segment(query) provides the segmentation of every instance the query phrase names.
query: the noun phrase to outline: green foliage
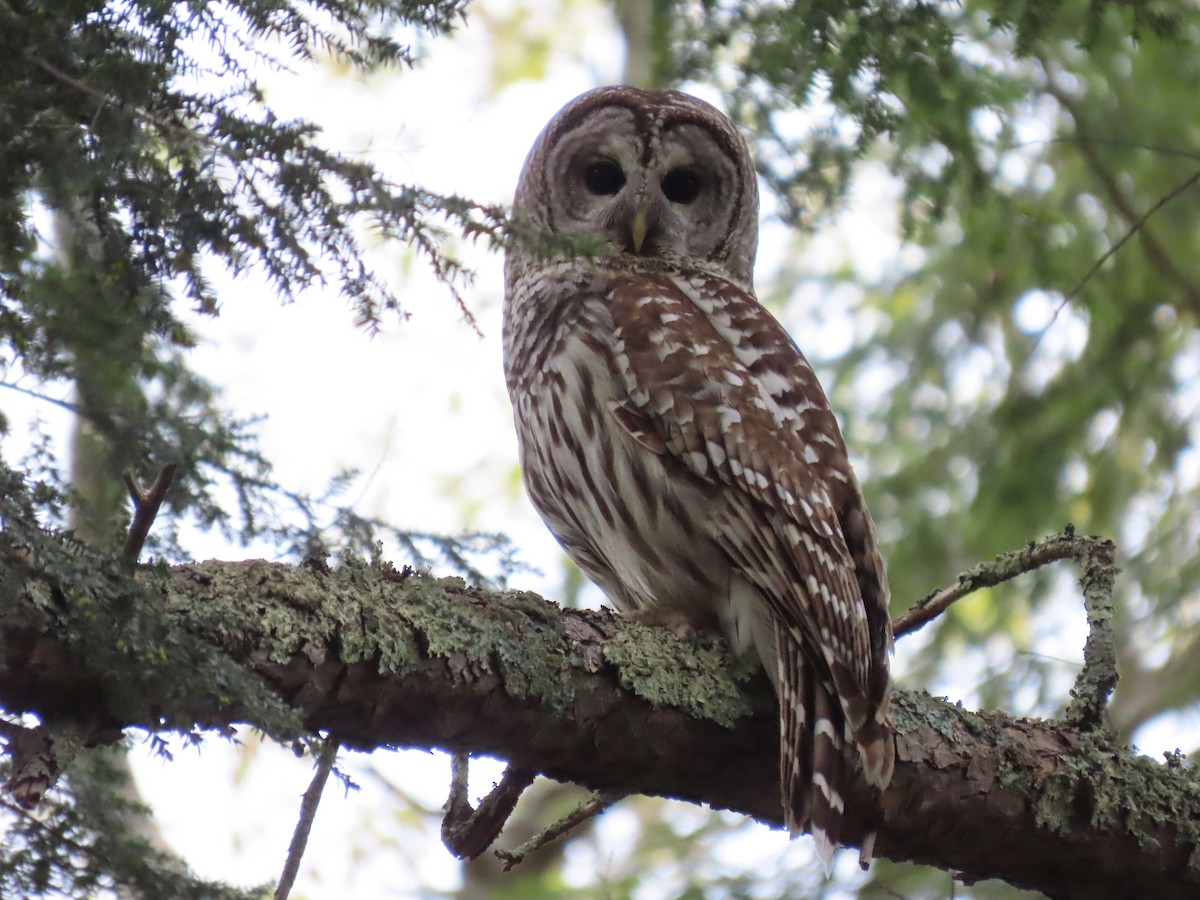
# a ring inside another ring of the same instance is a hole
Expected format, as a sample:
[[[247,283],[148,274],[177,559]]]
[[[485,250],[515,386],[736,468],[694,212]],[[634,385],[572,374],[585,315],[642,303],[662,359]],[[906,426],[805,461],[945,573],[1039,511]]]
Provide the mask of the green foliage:
[[[179,536],[188,525],[219,531],[240,543],[258,539],[296,556],[324,556],[326,542],[366,555],[384,533],[409,552],[410,564],[456,567],[479,580],[502,580],[515,564],[499,536],[405,533],[360,515],[341,497],[353,475],[336,478],[323,493],[298,493],[277,484],[254,439],[258,420],[227,414],[214,387],[188,368],[194,339],[180,317],[181,302],[208,316],[220,312],[212,274],[257,272],[287,301],[320,284],[344,294],[362,325],[372,329],[386,312],[404,314],[395,290],[362,262],[367,240],[398,239],[420,254],[453,296],[470,275],[442,247],[448,233],[499,243],[508,239],[503,210],[390,182],[366,163],[327,151],[311,122],[280,119],[267,104],[254,72],[328,58],[361,70],[413,63],[416,56],[393,36],[448,33],[462,17],[462,0],[330,0],[315,5],[269,0],[185,4],[156,0],[76,0],[64,3],[0,3],[0,288],[0,377],[4,386],[66,408],[78,417],[68,484],[61,472],[64,452],[34,423],[33,448],[17,468],[0,461],[0,602],[7,611],[33,598],[51,631],[99,676],[94,727],[129,718],[191,733],[187,698],[214,695],[276,738],[291,739],[299,728],[294,714],[206,643],[169,626],[147,593],[162,570],[139,573],[116,554],[128,526],[122,472],[156,473],[173,463],[178,473],[146,549],[162,559],[188,556]],[[0,870],[0,893],[87,895],[119,886],[150,896],[243,896],[242,892],[190,880],[184,869],[165,865],[127,830],[137,815],[87,769],[76,767],[60,785],[45,818],[17,817],[8,868]],[[156,711],[135,708],[149,685],[158,694]]]
[[[97,796],[79,797],[72,784],[52,789],[34,814],[3,804],[15,813],[0,847],[0,882],[5,896],[67,898],[117,896],[120,889],[136,896],[174,898],[181,900],[254,900],[263,896],[265,888],[241,889],[222,883],[199,879],[153,848],[145,839],[128,833],[123,822],[135,808],[120,790],[120,773],[110,768],[98,767],[98,774],[83,788]],[[89,816],[82,815],[82,808],[94,812]]]
[[[462,2],[328,2],[322,17],[311,17],[300,5],[272,0],[219,5],[146,2],[0,5],[0,34],[7,49],[0,61],[0,131],[12,137],[0,146],[0,367],[7,385],[32,376],[45,399],[73,385],[74,401],[56,401],[85,419],[96,448],[91,489],[115,492],[108,508],[120,507],[121,471],[156,472],[171,462],[180,468],[149,550],[178,559],[188,555],[177,539],[184,521],[243,542],[261,538],[300,554],[318,537],[370,550],[373,524],[336,501],[350,477],[311,497],[277,487],[253,436],[259,420],[228,415],[211,384],[190,371],[186,355],[194,340],[177,314],[176,300],[186,297],[197,310],[216,316],[220,303],[207,276],[218,266],[235,273],[257,269],[286,300],[315,284],[331,284],[349,299],[361,324],[374,326],[386,310],[401,312],[398,295],[362,261],[365,235],[398,240],[415,248],[452,291],[470,274],[441,249],[446,227],[467,237],[507,241],[502,210],[389,182],[368,164],[325,151],[317,128],[304,120],[281,121],[266,104],[251,68],[332,56],[361,69],[414,62],[412,51],[389,35],[398,24],[441,34],[462,17]],[[398,535],[418,566],[431,564],[438,554],[480,576],[472,548],[435,535]],[[121,522],[105,520],[89,531],[120,540]],[[494,535],[471,539],[486,552],[498,544]]]
[[[787,219],[812,221],[813,212],[842,198],[849,184],[853,167],[884,136],[893,142],[895,169],[915,181],[913,198],[944,205],[949,185],[959,183],[981,189],[983,178],[972,135],[971,118],[978,109],[1009,102],[1019,96],[1020,84],[961,54],[957,42],[973,29],[968,11],[947,5],[834,0],[802,4],[738,4],[711,7],[700,21],[684,23],[683,37],[688,47],[683,77],[704,77],[728,64],[736,66],[730,86],[730,110],[758,139],[759,172],[784,202]],[[830,121],[820,129],[796,134],[793,110],[832,107]]]
[[[818,275],[794,269],[779,277],[850,301],[856,332],[853,346],[826,380],[864,474],[869,498],[884,535],[896,605],[905,606],[976,562],[1072,522],[1082,531],[1113,535],[1123,553],[1125,602],[1118,611],[1123,669],[1140,671],[1148,637],[1194,654],[1186,628],[1200,613],[1188,599],[1200,574],[1193,511],[1200,501],[1195,471],[1197,314],[1200,310],[1194,195],[1200,160],[1191,132],[1199,46],[1187,3],[932,4],[840,1],[801,4],[711,4],[701,16],[680,18],[684,76],[725,82],[733,108],[756,139],[764,180],[782,196],[782,216],[811,226],[811,213],[847,198],[864,163],[882,162],[904,184],[898,212],[911,260],[870,284],[849,267]],[[946,650],[1009,634],[1013,667],[997,674],[992,701],[1009,705],[1017,683],[1046,683],[1047,661],[1016,653],[1037,646],[1029,625],[1054,582],[1040,577],[949,613],[916,661],[913,676],[927,682],[945,673]],[[1200,681],[1193,680],[1185,701],[1172,689],[1169,708],[1200,701]],[[803,105],[820,125],[794,114]]]
[[[326,25],[291,3],[178,4],[147,1],[134,3],[73,3],[0,8],[0,27],[10,48],[0,76],[6,87],[4,132],[16,137],[4,146],[0,165],[9,177],[0,196],[0,234],[5,235],[5,293],[12,301],[48,304],[77,296],[81,284],[64,293],[44,281],[61,279],[36,254],[31,199],[57,210],[76,200],[96,232],[99,257],[69,274],[100,296],[123,301],[106,312],[117,324],[138,312],[135,330],[186,344],[180,325],[163,303],[168,288],[177,288],[200,309],[214,314],[219,306],[203,267],[217,260],[238,272],[257,265],[283,297],[292,297],[312,283],[331,280],[351,297],[362,320],[375,321],[382,309],[397,309],[400,301],[362,262],[356,222],[411,243],[448,281],[463,273],[442,251],[432,216],[443,215],[467,232],[492,233],[491,212],[466,202],[388,183],[368,165],[323,150],[315,127],[306,121],[281,121],[266,107],[250,66],[329,54],[361,67],[411,62],[410,52],[378,29],[395,20],[444,32],[461,11],[461,3],[323,3]],[[28,363],[40,372],[60,371],[72,341],[30,316]]]
[[[0,561],[5,575],[0,581],[0,607],[6,611],[9,625],[51,633],[100,676],[91,725],[98,728],[111,721],[141,721],[190,734],[196,722],[185,711],[196,694],[219,697],[223,703],[243,710],[264,732],[289,740],[299,732],[298,717],[258,681],[203,640],[178,630],[152,598],[162,594],[167,573],[162,567],[138,572],[123,558],[100,553],[70,535],[41,528],[39,506],[63,506],[66,499],[47,484],[28,485],[20,474],[6,467],[0,467]],[[32,605],[41,621],[15,618]],[[141,698],[156,696],[156,710],[145,709]]]

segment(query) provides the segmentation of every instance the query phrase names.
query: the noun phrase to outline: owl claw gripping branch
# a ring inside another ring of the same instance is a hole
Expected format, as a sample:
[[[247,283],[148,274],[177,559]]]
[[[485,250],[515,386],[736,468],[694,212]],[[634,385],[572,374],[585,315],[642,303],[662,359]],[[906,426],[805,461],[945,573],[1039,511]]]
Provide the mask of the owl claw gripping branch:
[[[810,831],[827,868],[839,838],[847,762],[882,791],[892,779],[895,750],[886,719],[891,644],[886,577],[871,521],[833,413],[814,373],[784,329],[755,299],[752,282],[758,211],[756,179],[746,144],[723,113],[695,98],[677,92],[611,87],[590,91],[567,104],[538,137],[521,173],[514,206],[536,224],[567,235],[601,235],[615,248],[597,259],[549,260],[515,246],[506,260],[505,365],[526,485],[532,501],[568,554],[622,612],[658,612],[702,626],[718,623],[736,652],[756,655],[774,684],[780,708],[782,805],[791,834]]]

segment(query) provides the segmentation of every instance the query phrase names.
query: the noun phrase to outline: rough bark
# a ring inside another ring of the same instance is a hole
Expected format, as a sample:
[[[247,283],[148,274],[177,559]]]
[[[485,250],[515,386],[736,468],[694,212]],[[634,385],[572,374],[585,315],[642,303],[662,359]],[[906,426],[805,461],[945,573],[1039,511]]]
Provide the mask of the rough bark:
[[[737,811],[773,825],[780,824],[774,703],[765,681],[732,672],[719,641],[703,638],[693,645],[603,612],[563,610],[533,594],[472,589],[459,580],[409,576],[359,563],[331,570],[251,561],[201,563],[174,567],[162,581],[162,612],[260,676],[279,695],[302,711],[306,727],[330,733],[352,748],[421,747],[494,755],[554,777],[598,789],[661,795]],[[855,788],[848,806],[844,840],[856,844],[870,826],[878,829],[875,855],[930,864],[960,873],[966,882],[995,877],[1059,898],[1200,897],[1200,779],[1192,767],[1135,756],[1106,731],[970,711],[911,689],[897,688],[893,697],[899,765],[876,822],[869,793]],[[117,717],[103,678],[61,642],[46,605],[12,603],[4,610],[0,702],[6,709],[155,729],[168,718],[214,727],[242,720],[237,706],[201,688],[167,710],[153,686],[133,701],[123,694]]]

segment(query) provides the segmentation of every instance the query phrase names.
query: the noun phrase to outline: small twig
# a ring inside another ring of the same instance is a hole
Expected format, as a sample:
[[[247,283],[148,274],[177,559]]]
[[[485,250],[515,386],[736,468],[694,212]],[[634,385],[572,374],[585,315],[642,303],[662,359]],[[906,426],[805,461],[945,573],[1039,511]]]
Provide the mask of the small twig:
[[[1001,555],[991,562],[982,564],[960,575],[956,584],[931,593],[893,621],[893,633],[898,637],[919,629],[960,599],[978,589],[993,586],[1055,561],[1073,558],[1081,567],[1080,579],[1089,627],[1084,649],[1084,664],[1071,690],[1072,699],[1065,716],[1067,723],[1080,728],[1092,728],[1100,724],[1108,699],[1117,682],[1115,641],[1112,630],[1114,580],[1119,571],[1114,563],[1115,547],[1111,541],[1094,536],[1077,536],[1069,525],[1063,533],[1029,545],[1021,551]]]
[[[877,838],[877,830],[871,829],[865,833],[860,849],[859,856],[859,866],[862,871],[869,871],[871,862],[873,857],[875,843]]]
[[[115,98],[93,87],[86,82],[74,77],[35,55],[31,50],[26,49],[22,55],[33,64],[61,82],[93,99],[99,104],[98,111],[107,106],[120,106]],[[207,135],[186,128],[180,124],[164,120],[141,108],[132,108],[135,117],[165,133],[228,151],[226,146]]]
[[[469,757],[464,753],[455,753],[452,757],[452,782],[441,829],[443,843],[457,858],[467,860],[476,858],[492,844],[509,818],[520,796],[536,777],[537,772],[509,764],[500,781],[475,809],[470,805],[468,794],[468,779]]]
[[[143,491],[137,482],[133,473],[128,471],[123,474],[123,479],[134,505],[134,518],[123,549],[123,555],[131,562],[137,562],[154,521],[170,487],[178,466],[172,463],[165,466],[148,491]]]
[[[1142,232],[1149,218],[1169,202],[1200,181],[1199,169],[1174,188],[1162,196],[1141,215],[1134,220],[1123,235],[1099,257],[1079,280],[1074,287],[1064,294],[1050,321],[1042,330],[1034,344],[1034,350],[1045,334],[1054,323],[1067,304],[1077,296],[1106,261],[1114,255],[1132,238]]]
[[[503,871],[507,872],[525,860],[528,856],[555,840],[597,816],[626,795],[622,793],[610,792],[597,792],[570,813],[552,824],[512,851],[496,850],[495,854],[503,863]]]
[[[1073,527],[1068,526],[1064,532],[1039,542],[1031,542],[1020,551],[1006,553],[987,563],[982,563],[959,575],[955,584],[933,591],[894,620],[892,625],[894,636],[899,637],[918,630],[947,609],[954,603],[977,590],[994,586],[1053,562],[1065,559],[1084,560],[1099,539],[1075,536]]]
[[[4,388],[59,407],[70,412],[82,415],[79,405],[70,401],[53,397],[38,391],[20,386],[11,382],[0,382],[0,388]]]
[[[1116,180],[1106,168],[1092,145],[1113,142],[1095,138],[1086,132],[1085,118],[1072,97],[1051,75],[1052,69],[1042,60],[1048,76],[1047,91],[1074,119],[1077,132],[1071,140],[1106,190],[1118,213],[1130,224],[1124,235],[1095,262],[1072,289],[1066,293],[1048,323],[1037,336],[1029,355],[1036,351],[1042,340],[1068,303],[1078,295],[1100,267],[1135,235],[1141,235],[1151,260],[1181,287],[1185,294],[1195,303],[1200,296],[1200,290],[1178,270],[1168,252],[1154,238],[1147,226],[1148,220],[1164,206],[1200,180],[1200,169],[1156,201],[1149,209],[1139,215],[1133,205],[1120,189]],[[1158,152],[1171,152],[1163,148],[1145,147]]]
[[[1113,595],[1115,578],[1119,571],[1114,561],[1115,549],[1113,542],[1094,540],[1083,560],[1080,581],[1088,618],[1089,630],[1084,649],[1084,664],[1070,692],[1073,699],[1066,710],[1065,719],[1069,724],[1082,728],[1094,728],[1100,725],[1109,699],[1118,679],[1115,638],[1113,631],[1114,604]]]
[[[303,795],[299,817],[290,843],[284,868],[274,895],[274,900],[287,900],[296,879],[322,794],[335,762],[340,745],[339,740],[329,737],[324,742],[311,783]]]
[[[453,819],[455,823],[467,820],[473,811],[469,799],[469,755],[465,752],[456,752],[451,755],[451,781],[450,792],[443,810],[444,816],[442,827],[444,840],[449,821]]]

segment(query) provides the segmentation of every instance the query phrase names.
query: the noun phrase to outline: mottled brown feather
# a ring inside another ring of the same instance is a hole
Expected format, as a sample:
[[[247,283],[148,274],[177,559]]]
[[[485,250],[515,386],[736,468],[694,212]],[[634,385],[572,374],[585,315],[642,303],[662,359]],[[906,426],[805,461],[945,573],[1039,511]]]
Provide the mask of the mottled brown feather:
[[[565,233],[600,234],[614,250],[593,260],[548,260],[515,245],[506,262],[505,365],[529,496],[567,552],[621,610],[664,620],[719,621],[735,650],[757,653],[776,686],[781,718],[780,771],[785,822],[793,832],[810,829],[827,864],[837,841],[847,760],[882,790],[891,781],[895,748],[886,721],[890,636],[887,583],[872,524],[834,416],[812,369],[784,329],[755,299],[751,275],[757,237],[757,195],[753,166],[744,143],[728,119],[705,103],[678,93],[606,87],[573,100],[551,121],[530,152],[518,186],[516,208],[534,224]],[[696,176],[700,193],[684,200],[667,192],[665,174],[682,168]],[[585,174],[596,159],[619,168],[623,180],[613,188],[593,189]]]

